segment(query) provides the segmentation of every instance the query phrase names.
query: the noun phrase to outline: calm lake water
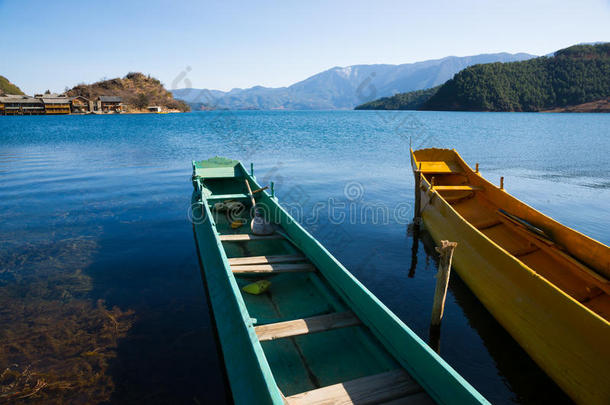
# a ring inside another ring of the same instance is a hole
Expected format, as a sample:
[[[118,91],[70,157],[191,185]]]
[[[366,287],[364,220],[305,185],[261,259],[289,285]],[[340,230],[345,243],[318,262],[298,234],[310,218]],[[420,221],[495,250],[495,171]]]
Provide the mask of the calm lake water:
[[[609,245],[610,239],[610,115],[571,114],[397,112],[350,111],[342,112],[215,112],[163,115],[0,117],[0,403],[10,395],[15,402],[224,403],[227,391],[201,277],[188,213],[191,193],[191,161],[219,155],[254,163],[259,182],[273,181],[280,202],[299,209],[306,226],[348,269],[426,342],[437,266],[427,235],[415,240],[405,220],[405,204],[413,204],[413,178],[409,163],[409,147],[453,147],[472,165],[479,161],[482,174],[495,183],[504,175],[507,191],[563,223]],[[528,403],[569,401],[479,303],[455,274],[451,281],[441,333],[440,355],[493,403]],[[330,198],[349,207],[385,207],[390,217],[337,223],[326,210],[310,220],[315,204],[328,204]]]

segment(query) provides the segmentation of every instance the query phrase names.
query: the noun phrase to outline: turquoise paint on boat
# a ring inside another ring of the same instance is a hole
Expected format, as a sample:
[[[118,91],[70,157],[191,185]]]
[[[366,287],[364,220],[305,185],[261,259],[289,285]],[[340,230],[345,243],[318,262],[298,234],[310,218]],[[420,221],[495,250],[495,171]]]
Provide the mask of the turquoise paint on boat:
[[[230,225],[235,218],[214,210],[214,205],[227,199],[249,205],[245,180],[255,189],[262,188],[238,161],[218,157],[193,163],[193,183],[195,188],[192,199],[195,236],[233,398],[236,403],[284,404],[285,398],[322,387],[396,370],[404,370],[417,382],[428,398],[438,403],[480,404],[488,402],[420,339],[356,279],[314,238],[281,207],[277,200],[264,191],[256,194],[256,202],[280,229],[276,232],[284,238],[243,242],[222,242],[219,235],[237,235],[250,233],[249,225],[234,229]],[[362,324],[260,342],[254,327],[290,320],[351,311]],[[296,255],[301,253],[317,270],[313,272],[296,272],[267,275],[234,274],[229,263],[230,259],[258,256]],[[244,286],[264,277],[272,282],[267,294],[253,295],[240,291]],[[248,209],[234,214],[249,222]]]

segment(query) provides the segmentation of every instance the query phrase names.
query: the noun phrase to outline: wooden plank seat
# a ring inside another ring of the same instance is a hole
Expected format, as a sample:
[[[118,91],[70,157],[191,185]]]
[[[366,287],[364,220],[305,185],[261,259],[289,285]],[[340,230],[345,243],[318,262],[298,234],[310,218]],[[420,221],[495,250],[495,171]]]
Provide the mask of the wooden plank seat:
[[[294,336],[302,335],[358,325],[360,324],[359,319],[350,311],[346,311],[306,318],[257,326],[254,329],[260,341],[265,341]]]
[[[439,191],[482,191],[485,189],[482,187],[475,186],[469,185],[435,185],[432,189]]]
[[[234,274],[260,274],[279,273],[302,272],[312,272],[316,270],[312,264],[308,263],[298,263],[296,264],[265,264],[241,265],[231,266],[231,269]]]
[[[293,395],[285,398],[287,405],[315,404],[377,404],[397,400],[396,403],[405,404],[411,403],[415,404],[428,403],[429,395],[421,396],[422,387],[403,370],[395,370],[324,387]],[[415,401],[408,401],[411,395]]]
[[[297,262],[307,260],[303,255],[298,254],[296,255],[282,255],[256,256],[229,258],[228,261],[231,266],[247,265],[260,264],[270,264],[292,262]]]
[[[219,236],[220,240],[224,242],[239,242],[257,240],[283,239],[282,235],[277,234],[267,235],[240,234],[239,234],[224,234]]]
[[[205,198],[209,201],[229,200],[242,199],[248,198],[248,195],[239,193],[237,194],[221,194],[206,196]]]
[[[420,171],[424,174],[462,174],[463,171],[459,164],[454,162],[436,161],[420,161]]]

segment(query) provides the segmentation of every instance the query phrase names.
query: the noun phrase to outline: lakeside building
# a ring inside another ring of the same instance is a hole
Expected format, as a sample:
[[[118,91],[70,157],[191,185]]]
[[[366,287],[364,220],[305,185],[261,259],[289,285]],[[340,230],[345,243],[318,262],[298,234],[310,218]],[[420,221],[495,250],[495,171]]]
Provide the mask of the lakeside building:
[[[33,97],[25,95],[4,95],[0,96],[0,115],[48,115],[71,114],[104,113],[119,113],[123,112],[122,98],[115,96],[99,96],[95,102],[83,96],[69,97],[64,94],[45,93],[47,94],[37,94]]]
[[[94,111],[94,105],[92,101],[85,97],[81,96],[77,96],[72,98],[71,107],[71,112],[75,114],[80,114],[89,113]]]
[[[112,112],[114,113],[118,113],[122,112],[123,108],[122,99],[121,97],[113,96],[99,96],[97,99],[97,111],[100,111],[104,113],[108,113]]]
[[[4,96],[0,96],[0,115],[43,115],[46,113],[44,104],[41,99],[23,95],[8,95]]]
[[[50,115],[53,114],[71,114],[71,98],[64,95],[59,96],[52,94],[49,95],[44,95],[41,99],[44,105],[45,113]]]

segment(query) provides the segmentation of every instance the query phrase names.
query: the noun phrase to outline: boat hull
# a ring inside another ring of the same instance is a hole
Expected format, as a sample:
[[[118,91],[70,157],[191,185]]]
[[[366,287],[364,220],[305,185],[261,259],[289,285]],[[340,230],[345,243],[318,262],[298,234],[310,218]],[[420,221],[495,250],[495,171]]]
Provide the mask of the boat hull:
[[[422,178],[420,189],[416,190],[421,200],[421,217],[427,229],[435,241],[448,240],[459,242],[453,256],[453,267],[481,302],[496,319],[526,351],[543,370],[576,402],[590,404],[610,404],[610,385],[607,380],[610,369],[610,328],[608,322],[579,303],[532,270],[522,262],[491,240],[461,216],[446,200],[430,187],[430,183]],[[418,170],[415,163],[413,169]]]

